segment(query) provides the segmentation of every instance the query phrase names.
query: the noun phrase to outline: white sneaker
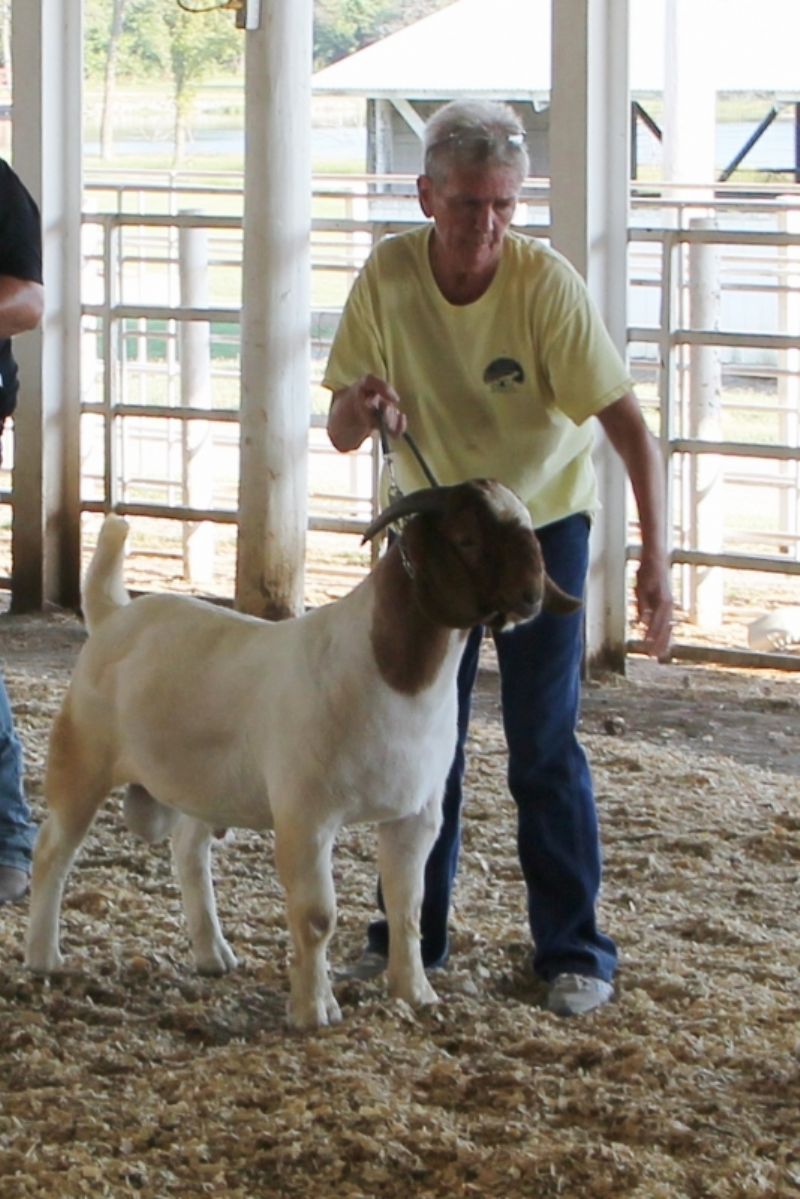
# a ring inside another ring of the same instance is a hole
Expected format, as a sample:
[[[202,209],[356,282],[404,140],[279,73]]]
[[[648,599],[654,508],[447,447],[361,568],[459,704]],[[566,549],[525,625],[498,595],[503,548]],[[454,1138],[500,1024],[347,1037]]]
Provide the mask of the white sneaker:
[[[563,1017],[583,1015],[609,1002],[613,996],[613,986],[604,980],[574,973],[564,973],[557,976],[549,986],[546,1004],[546,1010]]]
[[[19,868],[0,865],[0,904],[15,903],[24,898],[28,892],[30,879],[29,873]]]

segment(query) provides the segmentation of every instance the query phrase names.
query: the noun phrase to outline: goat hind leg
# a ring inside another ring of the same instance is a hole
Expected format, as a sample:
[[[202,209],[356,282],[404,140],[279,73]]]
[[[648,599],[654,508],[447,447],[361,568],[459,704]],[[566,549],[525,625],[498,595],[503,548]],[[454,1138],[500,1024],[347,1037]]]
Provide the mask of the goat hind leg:
[[[210,826],[189,816],[179,814],[174,825],[171,844],[173,861],[181,891],[186,919],[196,967],[199,973],[205,975],[221,975],[235,968],[238,963],[235,955],[222,933],[217,914],[210,864],[211,846],[213,834]]]
[[[26,966],[35,973],[47,974],[59,969],[62,963],[59,945],[60,910],[65,882],[72,863],[110,786],[110,779],[101,763],[92,761],[90,752],[83,751],[80,739],[68,717],[62,713],[56,719],[51,736],[45,790],[50,813],[39,831],[33,856],[30,906],[25,955]]]
[[[331,866],[332,836],[323,836],[313,830],[276,823],[276,860],[280,877],[286,893],[288,921],[293,945],[293,958],[290,971],[289,1023],[298,1030],[309,1030],[337,1023],[341,1020],[341,1012],[332,991],[327,962],[327,946],[336,924],[336,908]]]

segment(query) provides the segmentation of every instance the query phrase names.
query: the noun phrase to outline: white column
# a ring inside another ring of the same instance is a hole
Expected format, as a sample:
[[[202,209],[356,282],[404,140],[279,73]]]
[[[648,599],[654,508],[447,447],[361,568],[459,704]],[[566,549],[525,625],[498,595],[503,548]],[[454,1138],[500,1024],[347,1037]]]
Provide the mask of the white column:
[[[214,472],[213,423],[194,418],[183,422],[181,443],[183,504],[189,507],[208,510],[212,507]],[[211,375],[211,327],[209,321],[183,321],[179,325],[181,404],[187,408],[210,408],[212,398]],[[180,302],[182,307],[203,308],[208,306],[208,230],[198,226],[180,227],[179,244]],[[183,523],[183,551],[184,575],[191,582],[208,586],[213,583],[214,561],[214,525],[209,521]]]
[[[552,242],[583,274],[621,354],[626,354],[627,324],[627,248],[629,167],[628,0],[552,0],[553,38],[550,137],[551,190],[550,201]],[[624,469],[599,429],[596,458],[603,508],[594,526],[587,606],[587,654],[589,661],[623,670],[626,634],[625,607],[626,487]]]
[[[715,70],[717,58],[714,48],[718,38],[719,22],[725,19],[717,0],[665,0],[664,57],[663,172],[665,181],[672,183],[711,183],[714,177],[716,113],[716,83]]]
[[[310,281],[312,0],[262,4],[260,27],[243,33],[246,40],[246,114],[241,423],[237,605],[245,611],[275,619],[297,614],[303,609],[304,558],[307,515],[307,457],[310,398]]]
[[[800,445],[800,345],[781,354],[783,371],[778,380],[778,399],[780,407],[780,442],[785,445]],[[785,274],[779,296],[780,330],[785,333],[795,333],[800,327],[800,246],[787,246],[782,254]],[[800,532],[800,462],[779,463],[778,471],[780,478],[793,480],[793,486],[779,491],[778,507],[779,527],[796,537]],[[780,225],[787,233],[800,234],[800,214],[790,198],[786,197],[787,208]],[[800,540],[788,544],[796,560],[800,560]]]
[[[15,422],[14,523],[12,536],[14,580],[12,602],[17,611],[39,607],[44,599],[73,607],[79,603],[80,508],[79,504],[80,304],[82,0],[12,0],[13,114],[13,165],[39,204],[42,216],[44,251],[45,316],[42,332],[18,338],[14,349],[20,365],[20,400]]]
[[[714,229],[713,210],[702,205],[712,199],[715,174],[716,74],[717,55],[708,51],[715,43],[718,28],[725,15],[717,0],[664,0],[664,72],[663,173],[666,197],[675,202],[674,221],[675,226]],[[723,463],[717,455],[699,455],[683,459],[682,466],[690,504],[688,519],[691,548],[714,552],[722,549],[724,519],[723,504]],[[715,348],[697,345],[689,348],[689,372],[683,384],[688,390],[690,436],[714,440],[720,439],[721,385],[719,354]],[[719,253],[715,246],[694,245],[684,257],[688,265],[688,288],[684,299],[691,329],[713,329],[719,324]],[[723,570],[718,567],[689,567],[688,576],[690,618],[701,625],[712,627],[721,624],[723,609]],[[672,401],[677,405],[679,398],[676,392]]]
[[[723,457],[709,453],[692,456],[690,460],[690,548],[717,554],[723,550],[724,514],[724,482]],[[699,440],[719,441],[723,439],[721,417],[721,372],[719,351],[715,346],[692,345],[689,357],[689,436]],[[715,331],[719,328],[721,297],[718,246],[711,244],[692,244],[689,255],[689,318],[692,329]],[[724,573],[721,567],[697,566],[690,569],[689,606],[691,619],[701,626],[717,627],[722,624],[724,593]],[[690,220],[690,229],[715,229],[716,219],[696,217]]]

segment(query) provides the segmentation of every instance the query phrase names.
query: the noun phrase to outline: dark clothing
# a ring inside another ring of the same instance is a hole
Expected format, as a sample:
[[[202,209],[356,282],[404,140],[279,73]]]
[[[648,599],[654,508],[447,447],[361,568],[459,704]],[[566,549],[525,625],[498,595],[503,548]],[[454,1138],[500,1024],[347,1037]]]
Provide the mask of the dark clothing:
[[[29,872],[35,829],[24,792],[22,750],[14,728],[14,721],[3,678],[0,673],[0,865]],[[0,158],[0,275],[28,282],[42,283],[41,229],[38,208],[27,190],[7,163]],[[14,410],[18,391],[17,368],[12,352],[11,339],[0,339],[0,435],[6,417]]]
[[[42,283],[42,258],[40,217],[36,203],[13,170],[4,160],[0,159],[0,276],[9,276],[25,281]],[[4,419],[15,409],[18,389],[17,370],[10,339],[0,339],[0,428]]]
[[[533,621],[494,635],[500,674],[505,733],[509,751],[508,785],[518,809],[518,851],[527,889],[529,922],[535,948],[533,963],[536,973],[548,982],[567,971],[611,981],[618,959],[613,941],[597,928],[595,913],[601,874],[597,820],[588,763],[576,735],[580,696],[580,675],[583,647],[583,612],[568,616],[542,614]],[[459,703],[458,746],[444,794],[442,829],[427,863],[421,925],[423,962],[428,967],[442,964],[448,955],[447,922],[460,845],[460,814],[471,695],[476,676],[483,629],[470,633],[458,677]],[[583,596],[588,566],[589,520],[579,513],[537,531],[549,575],[569,594]],[[369,928],[369,948],[384,954],[388,952],[387,922],[377,920]]]
[[[3,677],[0,673],[0,865],[29,872],[36,830],[26,798],[23,781],[23,758],[21,746],[14,727],[13,717]]]

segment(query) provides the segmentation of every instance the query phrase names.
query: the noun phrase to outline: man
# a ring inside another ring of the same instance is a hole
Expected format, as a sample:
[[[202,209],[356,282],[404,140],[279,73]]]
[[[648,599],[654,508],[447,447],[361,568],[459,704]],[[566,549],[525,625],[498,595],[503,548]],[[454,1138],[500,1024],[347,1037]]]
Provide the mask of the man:
[[[458,100],[437,111],[425,127],[423,175],[418,179],[419,203],[431,224],[379,243],[354,285],[332,347],[324,383],[333,393],[327,431],[339,451],[354,451],[381,421],[394,441],[397,482],[403,492],[426,485],[402,435],[407,428],[441,484],[480,476],[495,477],[516,491],[530,509],[550,576],[571,595],[584,594],[590,521],[598,506],[591,456],[593,433],[589,417],[596,415],[628,471],[639,511],[643,550],[635,591],[649,651],[662,658],[669,647],[672,604],[663,535],[662,469],[656,443],[645,427],[630,378],[576,271],[556,252],[509,229],[528,164],[523,127],[510,106]],[[582,616],[543,616],[495,637],[509,760],[508,785],[518,808],[518,842],[534,946],[534,970],[548,985],[547,1008],[561,1015],[584,1014],[611,999],[618,954],[612,940],[597,928],[595,909],[600,883],[599,837],[590,772],[576,735],[582,651]],[[428,862],[421,922],[423,959],[428,969],[443,965],[448,956],[447,919],[459,848],[459,815],[471,690],[476,676],[482,629],[470,635],[459,674],[459,746],[444,796],[442,832]],[[369,978],[384,966],[388,942],[386,921],[371,924],[366,952],[350,973]]]
[[[0,463],[2,459],[2,431],[5,420],[15,408],[18,389],[17,368],[12,352],[11,338],[18,333],[35,328],[42,318],[43,306],[41,237],[39,214],[34,201],[9,165],[0,159]],[[24,896],[28,888],[34,829],[24,793],[22,779],[22,756],[3,678],[0,673],[0,904],[17,901]]]

